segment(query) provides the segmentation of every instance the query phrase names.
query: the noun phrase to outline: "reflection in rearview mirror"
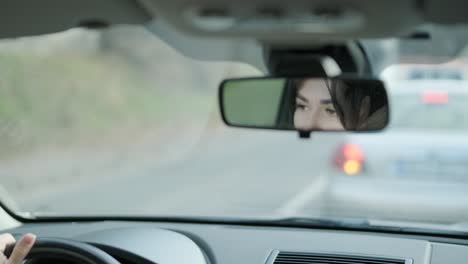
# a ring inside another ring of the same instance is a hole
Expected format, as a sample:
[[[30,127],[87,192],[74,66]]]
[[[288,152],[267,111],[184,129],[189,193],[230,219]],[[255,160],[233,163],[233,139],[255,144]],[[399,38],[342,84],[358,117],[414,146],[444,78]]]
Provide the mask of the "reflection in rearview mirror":
[[[220,89],[221,111],[225,123],[231,126],[304,131],[372,131],[384,129],[388,122],[389,114],[387,94],[382,81],[369,79],[333,78],[256,78],[227,80],[222,83]]]

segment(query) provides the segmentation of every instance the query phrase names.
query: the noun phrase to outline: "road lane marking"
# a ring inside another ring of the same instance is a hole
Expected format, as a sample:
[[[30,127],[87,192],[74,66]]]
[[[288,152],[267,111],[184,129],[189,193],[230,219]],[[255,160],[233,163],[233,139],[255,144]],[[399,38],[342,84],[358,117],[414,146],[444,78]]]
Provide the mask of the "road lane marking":
[[[315,181],[308,185],[304,189],[293,196],[285,203],[276,210],[279,215],[283,217],[297,215],[308,205],[312,204],[314,200],[317,200],[324,191],[326,187],[328,181],[326,176],[320,175]]]

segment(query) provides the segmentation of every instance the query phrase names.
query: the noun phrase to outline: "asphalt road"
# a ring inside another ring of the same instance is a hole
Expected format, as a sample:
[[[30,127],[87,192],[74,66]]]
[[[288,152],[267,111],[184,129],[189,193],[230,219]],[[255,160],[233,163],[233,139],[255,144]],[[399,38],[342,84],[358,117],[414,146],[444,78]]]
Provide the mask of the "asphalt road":
[[[74,178],[65,178],[49,184],[25,185],[21,192],[14,193],[14,199],[22,211],[29,211],[62,214],[80,214],[103,215],[110,214],[153,215],[248,216],[285,216],[297,213],[304,206],[314,203],[324,185],[324,178],[321,174],[323,166],[328,166],[329,150],[335,147],[338,140],[335,135],[315,135],[309,140],[298,139],[294,133],[240,132],[236,131],[211,136],[202,140],[180,139],[152,145],[144,144],[116,160],[109,162],[103,153],[88,157],[86,175]],[[80,159],[77,153],[73,158]],[[59,159],[56,166],[60,166]]]

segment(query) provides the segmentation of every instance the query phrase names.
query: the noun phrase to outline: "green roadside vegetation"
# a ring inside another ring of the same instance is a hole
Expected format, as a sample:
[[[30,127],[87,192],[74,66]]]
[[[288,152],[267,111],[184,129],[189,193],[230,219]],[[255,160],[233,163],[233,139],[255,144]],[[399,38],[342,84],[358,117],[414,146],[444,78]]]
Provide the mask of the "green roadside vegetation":
[[[12,152],[23,150],[46,144],[65,144],[71,141],[104,140],[108,136],[120,130],[133,129],[156,128],[164,122],[180,122],[186,119],[193,121],[202,116],[213,104],[214,97],[195,93],[170,92],[171,88],[156,87],[145,81],[136,69],[118,57],[102,54],[83,55],[73,54],[60,54],[60,56],[44,56],[38,53],[30,54],[23,52],[0,52],[0,155],[8,155]]]
[[[224,89],[224,96],[225,116],[229,123],[237,125],[248,126],[273,127],[275,125],[283,92],[285,80],[281,79],[266,80],[264,79],[253,79],[249,80],[227,82]]]

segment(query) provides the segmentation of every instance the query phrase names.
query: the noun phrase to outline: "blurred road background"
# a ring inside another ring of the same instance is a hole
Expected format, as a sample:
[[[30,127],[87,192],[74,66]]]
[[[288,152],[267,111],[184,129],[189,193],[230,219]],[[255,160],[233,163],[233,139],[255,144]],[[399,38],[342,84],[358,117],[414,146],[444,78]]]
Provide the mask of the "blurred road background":
[[[91,163],[81,164],[86,166],[90,174],[45,186],[36,190],[30,187],[21,195],[16,195],[22,208],[29,211],[70,213],[83,212],[94,214],[130,213],[143,214],[158,214],[256,216],[270,216],[293,213],[312,201],[324,186],[323,181],[319,174],[320,162],[324,160],[320,155],[327,155],[323,152],[311,150],[326,149],[334,139],[330,137],[323,137],[319,143],[300,142],[293,133],[272,135],[261,132],[257,135],[249,133],[224,134],[221,139],[215,138],[197,145],[184,156],[172,159],[160,160],[161,152],[159,148],[177,148],[179,144],[184,144],[184,140],[167,142],[167,145],[147,145],[135,152],[111,161],[101,156],[94,156],[93,161],[95,167],[89,167]],[[296,201],[302,192],[307,192],[307,201]],[[310,194],[310,186],[314,186],[314,194]],[[312,153],[306,156],[301,153]]]
[[[142,28],[123,28],[102,32],[78,30],[42,37],[0,42],[0,177],[2,188],[0,200],[8,202],[18,210],[52,214],[101,214],[267,216],[294,213],[319,194],[324,185],[319,168],[328,164],[329,155],[338,140],[336,136],[316,135],[306,142],[292,132],[267,132],[226,128],[222,123],[217,106],[217,88],[220,81],[227,77],[260,75],[259,71],[248,65],[224,62],[197,62],[182,56]]]

